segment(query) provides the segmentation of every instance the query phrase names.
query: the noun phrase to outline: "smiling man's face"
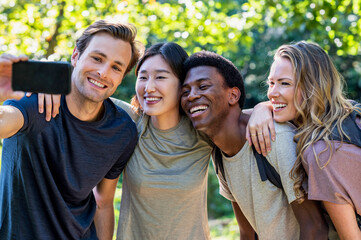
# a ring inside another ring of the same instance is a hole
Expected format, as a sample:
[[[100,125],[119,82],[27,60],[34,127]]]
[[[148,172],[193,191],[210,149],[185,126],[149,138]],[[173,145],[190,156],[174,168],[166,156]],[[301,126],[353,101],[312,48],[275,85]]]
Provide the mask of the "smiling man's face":
[[[113,37],[106,33],[99,33],[94,35],[84,52],[80,54],[76,48],[72,56],[72,64],[74,68],[72,79],[73,94],[76,94],[79,98],[83,98],[89,101],[96,102],[101,102],[112,95],[122,81],[123,77],[131,59],[132,51],[130,43]]]
[[[228,113],[229,109],[228,99],[228,95],[231,88],[227,87],[223,76],[218,71],[216,67],[208,66],[198,66],[189,70],[186,76],[181,93],[181,105],[183,109],[192,122],[195,128],[209,135],[215,131],[217,131]]]

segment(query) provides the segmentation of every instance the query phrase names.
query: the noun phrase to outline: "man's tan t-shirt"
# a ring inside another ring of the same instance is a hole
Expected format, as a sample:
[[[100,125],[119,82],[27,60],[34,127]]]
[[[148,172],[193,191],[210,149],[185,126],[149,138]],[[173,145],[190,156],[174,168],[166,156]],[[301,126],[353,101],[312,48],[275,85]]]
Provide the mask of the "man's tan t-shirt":
[[[275,186],[269,181],[262,182],[260,176],[255,158],[251,147],[246,143],[242,149],[233,157],[227,157],[223,155],[223,163],[225,175],[225,180],[219,172],[218,174],[220,185],[220,193],[225,197],[231,201],[237,202],[243,213],[258,235],[259,239],[264,240],[288,240],[295,240],[299,238],[299,226],[292,209],[290,205],[296,198],[293,188],[294,181],[290,178],[289,174],[296,159],[296,144],[293,140],[294,132],[294,127],[288,123],[281,124],[275,123],[276,137],[276,141],[272,143],[272,150],[266,157],[269,162],[276,170],[280,175],[285,192]]]

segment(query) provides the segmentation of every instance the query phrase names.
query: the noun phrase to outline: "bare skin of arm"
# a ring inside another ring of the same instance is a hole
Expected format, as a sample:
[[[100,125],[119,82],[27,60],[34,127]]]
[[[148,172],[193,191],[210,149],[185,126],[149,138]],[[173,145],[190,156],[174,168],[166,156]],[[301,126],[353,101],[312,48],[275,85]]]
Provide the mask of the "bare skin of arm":
[[[255,232],[254,230],[246,218],[236,202],[232,202],[232,206],[237,220],[240,232],[240,239],[243,240],[254,240],[255,238]]]
[[[108,179],[104,178],[93,190],[94,195],[97,203],[97,207],[95,216],[94,221],[97,233],[98,238],[101,240],[111,240],[113,236],[114,228],[114,197],[117,184],[119,178],[115,179]]]
[[[273,142],[276,137],[272,112],[273,108],[270,102],[262,102],[258,104],[254,107],[246,129],[246,138],[250,146],[253,144],[257,152],[265,156],[271,151],[271,138]]]
[[[337,204],[325,201],[322,201],[334,225],[339,236],[342,240],[361,240],[361,232],[357,225],[355,211],[353,207],[349,204]]]
[[[19,99],[25,94],[21,92],[14,92],[11,87],[12,69],[12,64],[16,62],[29,60],[26,56],[21,56],[17,57],[9,54],[4,54],[0,56],[0,102],[10,98],[15,99]],[[11,106],[0,106],[0,138],[7,138],[12,136],[18,132],[24,123],[24,119],[22,114],[19,109]]]
[[[328,239],[328,227],[320,208],[319,203],[320,202],[308,200],[307,199],[300,204],[295,201],[291,203],[291,206],[298,222],[300,226],[300,240],[313,240],[311,239],[317,240]]]
[[[24,123],[24,118],[22,114],[19,109],[16,108],[11,106],[0,106],[0,138],[7,138],[12,136],[18,132],[23,125]]]

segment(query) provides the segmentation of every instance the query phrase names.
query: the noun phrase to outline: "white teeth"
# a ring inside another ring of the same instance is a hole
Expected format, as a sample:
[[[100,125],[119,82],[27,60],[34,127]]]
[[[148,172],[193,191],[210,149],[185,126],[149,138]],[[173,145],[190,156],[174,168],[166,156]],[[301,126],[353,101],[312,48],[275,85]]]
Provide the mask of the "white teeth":
[[[202,105],[203,106],[199,106],[193,107],[191,108],[190,111],[191,114],[197,111],[201,110],[205,110],[209,107],[208,106]]]
[[[149,101],[157,101],[161,99],[160,97],[147,97],[146,100]]]
[[[283,108],[287,106],[287,104],[273,104],[273,108],[276,109]]]
[[[89,80],[90,82],[99,87],[103,88],[106,86],[94,80],[90,79]]]

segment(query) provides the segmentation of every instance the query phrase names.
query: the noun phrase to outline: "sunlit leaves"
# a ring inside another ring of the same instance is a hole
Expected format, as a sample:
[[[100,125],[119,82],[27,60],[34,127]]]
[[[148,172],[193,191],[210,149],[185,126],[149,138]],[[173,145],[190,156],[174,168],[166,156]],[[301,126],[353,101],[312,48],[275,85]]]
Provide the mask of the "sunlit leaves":
[[[217,52],[232,60],[247,78],[247,86],[254,101],[259,100],[262,95],[258,94],[258,87],[265,78],[272,58],[273,51],[281,44],[304,39],[316,42],[322,46],[337,62],[352,61],[360,62],[361,50],[360,46],[361,38],[361,0],[319,0],[315,1],[281,0],[212,0],[208,1],[186,0],[90,0],[42,0],[38,1],[12,0],[0,0],[0,52],[23,53],[36,58],[47,58],[53,60],[68,60],[74,47],[75,39],[79,37],[84,28],[96,20],[101,19],[110,19],[131,22],[138,28],[138,39],[148,46],[157,42],[174,41],[184,47],[189,54],[205,49]],[[125,98],[134,93],[134,77],[130,76],[129,86],[123,85],[129,93]],[[341,68],[344,74],[351,70]],[[59,11],[64,2],[64,12]],[[55,27],[60,22],[59,29]]]

